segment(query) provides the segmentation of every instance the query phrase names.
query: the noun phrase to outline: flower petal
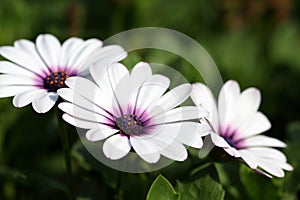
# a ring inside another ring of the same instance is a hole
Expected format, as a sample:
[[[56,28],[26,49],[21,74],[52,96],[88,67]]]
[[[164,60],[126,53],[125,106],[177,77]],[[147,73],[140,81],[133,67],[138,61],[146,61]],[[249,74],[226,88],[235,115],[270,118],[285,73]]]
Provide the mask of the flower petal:
[[[55,104],[58,98],[58,95],[56,93],[52,93],[52,92],[43,95],[33,101],[32,104],[34,110],[39,113],[45,113],[49,111]]]
[[[103,147],[103,151],[106,157],[112,159],[112,160],[116,160],[122,158],[128,154],[131,148],[131,145],[127,136],[124,136],[120,134],[118,134],[112,136],[105,141]]]
[[[219,125],[218,120],[218,115],[216,103],[213,95],[209,88],[205,85],[201,83],[196,83],[192,85],[192,87],[191,98],[196,106],[200,107],[208,111],[208,116],[206,117],[210,122],[215,130],[218,130]]]
[[[41,67],[38,60],[32,55],[19,49],[13,47],[7,46],[3,46],[5,47],[0,47],[0,55],[11,61],[33,73],[41,75],[40,74],[46,75],[44,74],[43,73],[43,67]]]
[[[162,96],[155,106],[160,109],[153,110],[151,111],[152,115],[155,115],[162,111],[167,111],[177,106],[183,102],[189,97],[191,90],[192,89],[190,84],[182,84],[174,88]]]
[[[146,109],[150,107],[153,103],[158,101],[159,99],[167,89],[170,83],[170,81],[167,77],[160,75],[153,75],[145,82],[139,87],[135,87],[137,88],[130,94],[129,107],[130,113],[133,113],[138,115],[142,115]]]
[[[21,50],[22,51],[28,54],[31,57],[28,59],[34,59],[34,60],[39,68],[44,72],[50,73],[48,67],[42,59],[39,53],[37,52],[36,45],[31,41],[23,39],[22,39],[14,42],[14,47]]]
[[[114,121],[107,117],[97,113],[92,110],[88,110],[80,106],[78,106],[74,104],[66,102],[63,102],[59,104],[58,107],[66,113],[72,116],[88,121],[92,121],[97,122],[104,125],[109,125],[114,126]]]
[[[88,129],[96,129],[98,128],[100,124],[96,122],[83,120],[84,119],[77,118],[68,114],[63,114],[62,117],[65,121],[74,126],[79,128]]]
[[[60,66],[68,67],[68,62],[70,59],[70,58],[74,52],[75,51],[77,51],[81,45],[82,45],[84,41],[80,38],[73,37],[68,39],[62,44],[61,57]]]
[[[265,115],[260,112],[255,112],[257,113],[250,115],[252,116],[248,116],[248,120],[243,124],[239,127],[239,132],[242,134],[236,134],[235,140],[236,139],[246,138],[263,132],[271,128],[271,124]]]
[[[155,116],[151,115],[151,125],[167,123],[172,122],[188,120],[194,119],[198,119],[206,116],[207,112],[206,112],[201,109],[194,106],[183,106],[185,107],[180,107],[170,110],[165,113],[160,113],[159,115]]]
[[[215,133],[212,133],[210,134],[212,142],[217,146],[220,147],[224,147],[222,148],[226,147],[226,148],[230,147],[230,146],[224,138]]]
[[[91,81],[87,79],[80,77],[70,77],[65,81],[66,85],[76,92],[78,94],[96,105],[97,105],[105,110],[112,110],[112,97],[103,91],[95,84]],[[78,98],[77,96],[73,96],[72,98],[74,103],[78,105],[81,105],[85,107],[81,102],[82,98]],[[64,90],[60,91],[59,90],[59,94],[64,95],[62,91],[66,91]],[[71,100],[70,97],[69,100]]]
[[[82,96],[74,91],[73,89],[67,88],[62,88],[57,91],[58,95],[64,99],[66,101],[70,102],[87,110],[93,111],[94,112],[100,115],[102,115],[113,120],[113,118],[112,114],[108,112],[105,108],[103,108],[92,101],[83,96]]]
[[[243,147],[269,147],[286,147],[286,144],[281,141],[277,139],[262,135],[257,136],[251,137],[243,141]]]
[[[284,171],[282,170],[280,166],[279,166],[271,160],[267,159],[257,158],[257,160],[258,166],[267,172],[275,176],[280,177],[284,177]]]
[[[28,91],[15,95],[15,97],[13,99],[13,105],[16,107],[23,107],[33,102],[33,101],[41,96],[46,94],[47,92],[45,90],[41,89],[34,89],[29,91]]]
[[[287,159],[285,155],[280,151],[276,149],[272,148],[262,147],[251,147],[249,150],[254,154],[259,157],[268,158],[270,158],[278,160],[285,162],[287,161]]]
[[[102,48],[96,49],[89,57],[84,64],[86,66],[91,66],[92,64],[96,66],[97,67],[101,68],[102,66],[106,66],[112,63],[118,62],[124,59],[127,55],[127,54],[123,48],[121,46],[117,45],[107,45],[109,46],[105,46]]]
[[[28,70],[10,62],[6,61],[0,61],[0,73],[4,73],[12,75],[19,75],[34,78],[32,77],[36,77],[36,75],[32,72]]]
[[[164,148],[160,151],[161,154],[170,159],[177,161],[183,161],[187,159],[188,154],[186,148],[180,143],[176,141],[173,141],[170,145]]]
[[[101,48],[103,42],[97,39],[90,39],[85,41],[76,47],[79,47],[73,52],[72,53],[69,58],[66,66],[69,68],[77,70],[84,70],[81,68],[83,64],[89,57],[92,53],[94,51],[98,48]],[[86,67],[88,67],[87,65]]]
[[[90,129],[86,134],[86,138],[91,141],[97,141],[102,140],[120,131],[116,129],[113,129],[113,128],[103,125],[99,125],[99,128],[95,129]]]
[[[240,88],[237,82],[232,80],[228,80],[223,86],[219,94],[218,104],[219,118],[220,124],[230,124],[230,123],[234,124],[234,120],[238,110],[237,110],[236,106],[240,95]]]
[[[130,141],[133,148],[138,155],[147,162],[150,163],[157,163],[160,157],[160,152],[159,154],[160,149],[152,140],[133,136],[135,137],[130,137]]]
[[[209,127],[208,127],[205,125],[199,123],[191,122],[182,122],[180,125],[180,132],[177,136],[176,140],[184,144],[194,148],[201,148],[203,144],[203,142],[202,137],[208,135],[209,133]]]
[[[152,76],[152,71],[149,64],[144,62],[138,62],[134,67],[131,72],[131,75],[130,75],[132,82],[131,81],[132,86],[135,87],[139,86]],[[132,89],[133,90],[134,88],[132,88]]]
[[[49,68],[50,68],[54,71],[57,71],[60,63],[59,63],[61,52],[61,45],[58,39],[52,35],[48,34],[41,34],[43,35],[39,35],[36,40],[36,47],[40,55]]]
[[[32,86],[0,86],[0,98],[15,96],[17,94],[18,94],[28,91],[32,90],[37,89],[36,87]]]
[[[249,167],[253,169],[257,167],[257,160],[255,155],[250,151],[246,149],[241,149],[243,150],[239,150],[239,152],[241,156],[241,157],[246,163]]]
[[[37,85],[36,81],[32,78],[23,76],[15,75],[1,74],[0,77],[0,85],[33,85],[31,86]]]

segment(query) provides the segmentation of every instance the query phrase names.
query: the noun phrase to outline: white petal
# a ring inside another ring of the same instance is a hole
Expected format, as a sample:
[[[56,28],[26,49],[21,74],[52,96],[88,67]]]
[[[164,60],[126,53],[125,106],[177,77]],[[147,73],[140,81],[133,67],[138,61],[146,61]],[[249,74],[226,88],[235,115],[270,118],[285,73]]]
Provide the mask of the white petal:
[[[67,86],[86,99],[103,108],[107,110],[111,110],[112,106],[112,101],[111,96],[105,93],[95,84],[89,80],[81,77],[69,77],[65,82]],[[78,98],[75,96],[73,96],[73,102],[78,105],[85,107],[86,107],[81,101],[82,98]],[[64,95],[60,90],[59,94]]]
[[[38,84],[33,78],[22,76],[15,75],[1,74],[0,77],[0,85],[38,85]]]
[[[243,147],[265,147],[263,146],[268,147],[286,147],[286,144],[281,141],[277,139],[262,135],[258,135],[260,136],[255,136],[247,139],[244,141],[243,142]]]
[[[131,148],[131,146],[128,137],[120,134],[118,134],[113,136],[112,136],[105,141],[103,147],[103,151],[106,157],[112,159],[112,160],[116,160],[122,158],[128,154]]]
[[[131,83],[133,87],[135,87],[139,86],[152,76],[152,71],[149,64],[144,62],[138,62],[134,67],[131,72],[131,77],[132,83]]]
[[[201,83],[196,83],[192,85],[192,87],[191,98],[196,106],[200,107],[208,111],[208,116],[206,117],[210,122],[215,130],[218,130],[219,125],[218,120],[218,116],[216,103],[214,97],[212,93],[208,87]]]
[[[36,40],[36,47],[39,53],[44,61],[47,65],[48,66],[55,71],[58,70],[60,57],[61,55],[61,47],[60,43],[57,38],[52,35],[48,34],[41,34],[43,35],[39,35]]]
[[[67,66],[73,69],[80,69],[83,64],[85,61],[91,54],[96,48],[100,48],[102,46],[102,42],[100,40],[96,39],[90,39],[86,41],[85,41],[78,47],[77,51],[72,52],[69,59],[68,58]]]
[[[16,107],[23,107],[33,102],[33,101],[41,96],[46,94],[47,92],[45,90],[41,89],[33,89],[35,90],[28,91],[15,95],[15,97],[13,99],[13,105]]]
[[[139,87],[135,87],[137,88],[131,93],[129,102],[131,111],[130,112],[135,114],[140,115],[155,102],[157,102],[163,94],[167,89],[170,83],[170,81],[167,77],[160,75],[153,75],[145,82]]]
[[[103,126],[99,126],[99,128],[95,129],[90,129],[86,134],[86,138],[91,141],[97,141],[102,140],[120,131],[104,125]]]
[[[94,80],[101,89],[106,91],[109,94],[113,94],[113,93],[115,89],[123,78],[125,76],[129,74],[128,69],[123,65],[119,63],[115,63],[110,65],[106,68],[101,66],[100,67],[96,66],[90,67],[90,72]]]
[[[170,145],[164,148],[160,151],[161,154],[170,159],[177,161],[182,161],[186,160],[188,155],[187,152],[186,148],[180,143],[176,141],[173,141]]]
[[[276,149],[263,147],[251,147],[249,150],[254,154],[260,157],[266,158],[270,158],[286,162],[286,160],[287,160],[285,155],[280,151]]]
[[[32,86],[0,86],[0,98],[9,97],[28,91],[32,90],[37,89],[36,87]]]
[[[111,119],[101,115],[95,112],[92,111],[94,110],[88,110],[82,107],[75,105],[71,103],[65,102],[61,102],[58,107],[65,112],[70,115],[84,120],[97,122],[106,125],[104,124],[110,125],[114,125],[114,121],[111,120]]]
[[[168,92],[164,95],[162,97],[158,102],[157,104],[159,109],[158,108],[157,111],[151,110],[152,115],[155,115],[162,111],[162,110],[165,111],[169,110],[177,106],[183,102],[189,97],[191,90],[192,89],[190,84],[182,84],[174,88]]]
[[[110,45],[106,46],[102,47],[104,48],[99,48],[94,51],[89,57],[84,64],[84,66],[89,66],[93,64],[99,67],[108,65],[108,64],[118,62],[124,59],[127,55],[127,54],[123,48],[121,46],[117,45]]]
[[[100,124],[96,122],[88,121],[74,117],[75,116],[71,116],[68,114],[63,114],[62,117],[65,121],[74,126],[79,128],[88,129],[97,129],[100,125]]]
[[[127,113],[130,89],[130,75],[128,74],[126,74],[120,81],[118,85],[116,87],[114,92],[112,96],[113,96],[112,105],[115,111],[115,115],[120,116]]]
[[[271,124],[265,115],[260,112],[256,112],[256,113],[249,116],[248,115],[248,119],[245,124],[241,124],[239,128],[240,135],[238,134],[236,134],[237,138],[234,139],[237,139],[244,138],[261,133],[271,128]]]
[[[22,51],[26,53],[28,54],[26,55],[30,55],[30,58],[28,59],[34,59],[38,68],[42,69],[42,71],[49,73],[49,70],[47,65],[45,64],[40,55],[37,51],[36,46],[33,42],[32,42],[28,40],[22,39],[14,42],[14,47],[21,50]]]
[[[7,59],[21,66],[34,73],[42,75],[45,75],[43,71],[44,70],[39,63],[39,61],[32,55],[19,49],[13,47],[5,46],[4,47],[0,47],[0,54]]]
[[[69,88],[62,88],[57,91],[58,95],[64,99],[65,100],[70,102],[87,110],[89,110],[101,115],[102,115],[113,120],[113,116],[112,115],[108,113],[108,111],[98,105],[90,100],[84,97],[77,93],[73,90]]]
[[[241,156],[238,150],[232,147],[227,147],[223,148],[228,154],[234,157],[240,157]]]
[[[205,125],[199,123],[191,122],[181,122],[178,128],[180,131],[176,138],[176,140],[186,145],[190,146],[194,148],[201,148],[203,144],[202,137],[207,135],[208,133],[209,135],[209,127],[208,127]]]
[[[217,146],[220,147],[226,147],[226,148],[230,147],[230,146],[224,138],[215,133],[211,133],[210,135],[213,143]]]
[[[73,37],[68,39],[62,44],[61,57],[60,65],[68,68],[68,62],[73,53],[78,50],[81,45],[82,45],[84,41],[80,38]]]
[[[150,163],[155,163],[159,161],[160,155],[159,151],[160,151],[159,147],[151,140],[139,137],[137,137],[133,136],[135,137],[130,137],[130,141],[133,148],[138,155],[147,162]]]
[[[55,93],[48,93],[44,95],[43,95],[36,99],[32,102],[32,105],[35,111],[39,113],[45,113],[49,111],[55,104],[58,98],[58,95]]]
[[[17,65],[7,61],[0,61],[0,73],[5,73],[15,75],[19,75],[29,77],[36,77],[36,75],[32,72],[28,70],[25,68],[23,68]]]
[[[258,166],[267,172],[275,176],[280,177],[284,177],[284,172],[281,168],[281,167],[277,165],[274,161],[267,159],[265,159],[257,158]]]
[[[164,113],[160,113],[160,114],[156,116],[152,116],[151,114],[151,125],[166,123],[171,122],[181,121],[194,119],[198,119],[206,116],[207,113],[201,109],[194,106],[184,106],[186,107],[181,107],[170,110],[168,112]]]
[[[236,108],[238,111],[235,116],[233,122],[234,120],[235,127],[237,127],[237,128],[242,126],[245,124],[249,123],[249,117],[256,113],[259,107],[261,99],[261,95],[259,90],[255,88],[248,88],[242,92],[239,98],[237,103]]]
[[[241,156],[241,157],[246,163],[249,167],[253,169],[257,167],[257,160],[255,155],[250,151],[246,149],[242,149],[240,150],[239,151],[239,152]]]
[[[223,86],[221,90],[219,95],[218,104],[219,118],[220,124],[227,124],[231,122],[234,123],[235,116],[237,115],[237,111],[236,107],[240,94],[240,88],[237,82],[232,80],[228,80]]]

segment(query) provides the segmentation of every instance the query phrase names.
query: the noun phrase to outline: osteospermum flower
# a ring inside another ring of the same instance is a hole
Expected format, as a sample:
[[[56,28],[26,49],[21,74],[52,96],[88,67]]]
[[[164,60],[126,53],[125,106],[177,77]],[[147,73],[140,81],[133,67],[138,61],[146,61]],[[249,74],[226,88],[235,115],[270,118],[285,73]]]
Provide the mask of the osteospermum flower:
[[[102,42],[97,39],[90,39],[85,41],[74,37],[67,40],[61,45],[57,38],[49,34],[39,35],[36,40],[36,44],[28,40],[22,39],[15,42],[13,46],[4,46],[0,48],[0,55],[10,61],[0,61],[0,68],[0,97],[7,97],[14,96],[13,103],[15,107],[22,107],[31,103],[35,111],[39,113],[44,113],[50,110],[54,105],[58,98],[56,91],[60,88],[66,87],[65,81],[68,77],[75,76],[87,76],[88,72],[87,67],[97,61],[102,60],[114,60],[122,59],[124,54],[124,50],[118,46],[107,46],[102,49]]]
[[[105,140],[103,147],[103,151],[105,156],[113,160],[124,158],[132,149],[143,159],[149,163],[155,163],[159,160],[161,155],[173,160],[180,161],[187,159],[187,150],[183,144],[198,148],[202,147],[202,140],[201,136],[206,135],[209,129],[205,126],[190,120],[205,116],[205,112],[195,106],[176,107],[189,97],[191,90],[191,84],[183,84],[165,93],[170,83],[168,78],[159,74],[153,75],[150,66],[146,63],[138,63],[130,73],[124,65],[118,63],[112,65],[106,70],[96,67],[90,68],[91,74],[96,84],[86,79],[79,77],[72,77],[67,80],[66,84],[69,88],[60,89],[58,93],[62,98],[69,102],[60,103],[58,107],[67,113],[63,115],[63,119],[73,125],[80,128],[89,129],[86,134],[87,139],[91,141]]]
[[[221,147],[231,156],[242,159],[249,167],[267,176],[273,175],[279,177],[284,177],[284,170],[292,170],[293,168],[287,163],[286,156],[278,150],[270,147],[286,147],[285,143],[271,137],[260,135],[259,134],[271,128],[270,122],[264,114],[258,111],[261,99],[261,95],[258,89],[254,88],[248,88],[241,93],[240,88],[237,82],[230,80],[224,84],[220,92],[218,102],[218,108],[211,92],[208,87],[200,83],[193,84],[193,89],[191,95],[193,102],[198,106],[205,109],[209,112],[209,116],[205,119],[200,120],[202,123],[210,125],[213,132],[210,134],[211,140],[216,146]]]

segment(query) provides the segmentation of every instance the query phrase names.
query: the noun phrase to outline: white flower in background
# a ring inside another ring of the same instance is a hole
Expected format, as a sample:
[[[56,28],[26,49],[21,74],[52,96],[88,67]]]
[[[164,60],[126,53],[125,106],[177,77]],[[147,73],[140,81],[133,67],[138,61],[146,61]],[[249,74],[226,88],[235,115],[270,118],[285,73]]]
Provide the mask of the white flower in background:
[[[75,76],[88,76],[88,66],[95,62],[113,60],[118,61],[126,56],[123,49],[118,46],[107,46],[102,48],[102,41],[95,39],[84,40],[74,37],[67,40],[61,45],[57,38],[49,34],[45,34],[37,36],[36,44],[28,40],[22,39],[15,42],[13,46],[6,46],[0,47],[0,55],[10,61],[0,61],[0,98],[14,96],[13,103],[15,107],[23,107],[31,103],[35,111],[39,113],[44,113],[50,110],[55,104],[58,98],[56,91],[60,88],[65,87],[65,81],[68,77]]]
[[[218,108],[212,94],[208,87],[200,83],[193,84],[193,89],[191,95],[192,100],[198,107],[206,109],[209,113],[209,116],[205,119],[201,119],[200,121],[211,126],[213,133],[210,134],[211,140],[216,146],[221,147],[230,155],[241,159],[251,168],[267,176],[271,177],[269,174],[279,177],[284,177],[284,170],[290,170],[294,169],[287,163],[286,156],[278,150],[270,147],[286,147],[285,143],[273,138],[267,136],[257,135],[271,128],[271,124],[265,115],[258,111],[261,100],[261,95],[258,89],[254,88],[248,88],[241,93],[239,85],[236,81],[230,80],[224,84],[220,92],[218,102]]]
[[[86,134],[87,139],[91,141],[105,140],[103,147],[103,153],[110,159],[115,160],[125,157],[132,149],[143,159],[149,163],[157,163],[161,155],[173,160],[182,161],[187,158],[187,150],[183,144],[198,148],[203,145],[201,136],[208,134],[208,127],[197,122],[198,118],[206,116],[206,112],[194,106],[177,107],[189,97],[192,88],[190,84],[183,84],[165,93],[169,86],[170,82],[168,78],[159,74],[153,75],[150,66],[146,63],[141,62],[136,65],[130,73],[125,66],[119,63],[113,64],[105,70],[95,67],[90,68],[91,74],[96,84],[84,78],[78,77],[72,77],[67,80],[66,85],[70,88],[63,88],[58,90],[58,94],[67,101],[59,104],[59,108],[65,112],[63,119],[73,125],[80,128],[89,129]],[[197,120],[195,122],[189,121],[193,119]]]

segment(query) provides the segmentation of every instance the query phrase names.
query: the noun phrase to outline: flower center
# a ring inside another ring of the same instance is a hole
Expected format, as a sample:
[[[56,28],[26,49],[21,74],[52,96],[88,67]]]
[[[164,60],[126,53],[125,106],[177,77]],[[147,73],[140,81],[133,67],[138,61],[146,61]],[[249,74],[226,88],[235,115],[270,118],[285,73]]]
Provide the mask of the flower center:
[[[65,87],[66,87],[65,82],[66,79],[70,77],[66,72],[62,71],[57,71],[59,72],[54,72],[47,76],[44,80],[44,88],[48,90],[48,92],[55,92],[59,89]]]
[[[230,146],[236,148],[236,146],[237,146],[235,142],[232,138],[228,137],[227,137],[225,138],[224,138]]]
[[[124,134],[131,135],[139,135],[142,133],[143,129],[143,122],[134,114],[127,115],[127,114],[120,117],[115,120],[116,125]]]

